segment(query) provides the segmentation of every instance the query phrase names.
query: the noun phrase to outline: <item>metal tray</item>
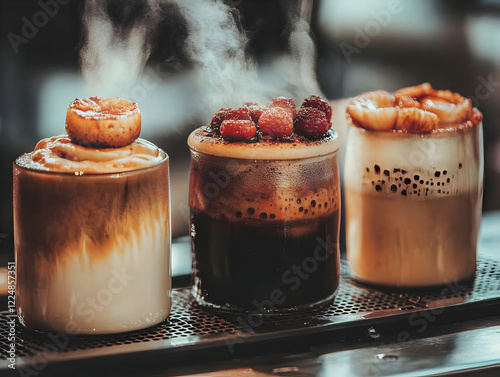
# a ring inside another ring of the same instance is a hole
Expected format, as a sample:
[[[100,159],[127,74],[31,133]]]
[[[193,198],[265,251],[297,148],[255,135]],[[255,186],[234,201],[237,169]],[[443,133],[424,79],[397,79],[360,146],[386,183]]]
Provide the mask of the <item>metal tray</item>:
[[[388,322],[415,313],[444,308],[453,312],[500,303],[500,262],[480,256],[474,281],[466,285],[451,285],[434,291],[422,293],[416,292],[388,292],[360,285],[349,278],[345,260],[342,264],[340,285],[334,302],[329,306],[306,313],[298,313],[279,316],[253,316],[206,310],[194,303],[187,288],[173,290],[173,306],[171,315],[164,323],[145,330],[116,335],[96,336],[73,336],[61,333],[41,334],[25,328],[16,321],[16,368],[68,361],[85,360],[122,355],[136,355],[153,352],[167,358],[176,357],[192,350],[202,350],[218,349],[230,354],[243,343],[255,347],[271,340],[286,341],[292,339],[296,341],[307,335],[331,332],[352,327],[366,326],[370,330],[370,326],[383,322]],[[7,338],[11,327],[8,322],[11,318],[8,312],[0,312],[0,370],[8,367],[9,342]]]

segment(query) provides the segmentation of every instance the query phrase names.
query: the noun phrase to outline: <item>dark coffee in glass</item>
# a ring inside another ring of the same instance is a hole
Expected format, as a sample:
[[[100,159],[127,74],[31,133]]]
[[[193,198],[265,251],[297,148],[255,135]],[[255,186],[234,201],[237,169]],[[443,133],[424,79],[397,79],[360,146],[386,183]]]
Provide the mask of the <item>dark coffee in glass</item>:
[[[330,302],[333,298],[339,282],[339,256],[338,243],[340,199],[337,159],[339,141],[336,132],[331,130],[321,138],[314,140],[298,138],[293,142],[271,141],[251,143],[228,141],[212,137],[201,128],[191,134],[188,141],[191,150],[190,201],[194,283],[192,292],[199,303],[220,309],[277,313],[306,309]]]

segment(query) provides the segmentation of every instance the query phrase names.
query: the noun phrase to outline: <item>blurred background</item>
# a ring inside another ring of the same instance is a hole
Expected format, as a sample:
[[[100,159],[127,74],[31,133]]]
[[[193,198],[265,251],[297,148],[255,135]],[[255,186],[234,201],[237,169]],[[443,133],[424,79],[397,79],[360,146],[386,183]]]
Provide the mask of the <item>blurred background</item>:
[[[222,106],[237,106],[243,101],[257,101],[263,103],[274,96],[291,96],[299,105],[310,93],[320,93],[334,102],[373,89],[392,90],[429,81],[435,88],[452,90],[471,98],[484,115],[485,183],[483,211],[500,209],[500,1],[486,0],[449,1],[441,0],[225,0],[146,0],[136,1],[2,0],[0,5],[0,266],[13,259],[12,198],[12,162],[18,155],[32,150],[39,139],[64,133],[65,109],[74,98],[92,95],[121,95],[138,102],[143,114],[142,136],[166,150],[171,159],[173,236],[186,235],[189,212],[187,202],[189,154],[185,139],[194,128],[209,122],[213,113]]]

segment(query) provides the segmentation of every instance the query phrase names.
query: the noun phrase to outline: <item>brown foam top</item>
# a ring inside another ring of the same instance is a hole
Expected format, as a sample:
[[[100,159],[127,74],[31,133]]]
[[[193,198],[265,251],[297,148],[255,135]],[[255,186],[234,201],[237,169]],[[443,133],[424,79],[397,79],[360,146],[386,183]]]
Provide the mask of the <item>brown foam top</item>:
[[[305,190],[299,191],[291,189],[279,189],[271,195],[253,196],[249,197],[244,195],[244,191],[234,193],[236,194],[227,200],[213,201],[207,204],[201,194],[197,193],[191,199],[191,206],[195,212],[201,211],[212,217],[227,219],[233,221],[246,221],[250,220],[267,221],[289,221],[306,220],[331,214],[339,209],[340,201],[340,195],[337,189],[328,189],[324,187],[323,188],[314,190]]]
[[[191,149],[195,151],[215,156],[233,158],[255,160],[289,160],[318,157],[337,152],[339,148],[340,142],[337,132],[331,128],[323,138],[312,140],[296,136],[288,141],[278,140],[264,140],[252,143],[246,142],[225,141],[220,137],[214,136],[204,131],[204,127],[200,127],[192,132],[189,136],[188,140],[188,144]]]
[[[255,161],[243,160],[236,163],[232,160],[225,161],[217,157],[208,156],[193,159],[190,181],[190,207],[195,213],[199,211],[214,218],[221,218],[237,221],[255,220],[260,221],[286,221],[305,220],[330,214],[339,208],[340,200],[337,158],[335,154],[299,160]],[[219,188],[214,191],[213,186],[216,181]]]
[[[38,142],[34,151],[21,156],[15,161],[19,166],[34,170],[63,173],[98,174],[117,173],[149,167],[164,161],[167,156],[164,152],[153,144],[143,139],[138,139],[131,144],[121,148],[90,148],[72,143],[67,134],[44,139]]]

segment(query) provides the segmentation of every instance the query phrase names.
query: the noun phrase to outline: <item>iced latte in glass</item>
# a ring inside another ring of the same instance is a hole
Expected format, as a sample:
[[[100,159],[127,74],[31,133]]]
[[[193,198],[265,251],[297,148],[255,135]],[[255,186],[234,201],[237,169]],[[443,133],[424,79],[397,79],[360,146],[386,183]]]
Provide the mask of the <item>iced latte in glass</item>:
[[[371,92],[355,97],[347,109],[349,127],[346,145],[345,183],[347,242],[347,256],[353,277],[362,282],[391,287],[406,288],[420,288],[454,283],[472,278],[476,268],[476,250],[481,217],[481,206],[483,185],[482,116],[478,110],[472,107],[471,101],[449,91],[434,90],[428,83],[415,87],[405,88],[393,93],[382,91]]]
[[[167,154],[148,141],[137,138],[140,131],[140,113],[136,104],[117,98],[92,98],[74,101],[68,110],[66,129],[68,134],[41,140],[34,151],[21,156],[14,162],[14,209],[16,272],[16,302],[19,319],[25,326],[38,330],[85,334],[99,334],[129,331],[151,326],[164,320],[170,312],[170,250],[169,169]]]
[[[331,301],[338,286],[339,272],[338,240],[340,195],[337,164],[338,138],[330,123],[331,110],[327,102],[316,96],[310,96],[298,110],[291,99],[275,98],[269,106],[250,105],[237,109],[221,109],[214,117],[210,126],[196,129],[188,139],[192,157],[190,183],[191,234],[194,265],[193,295],[202,304],[221,309],[266,313],[277,313],[309,308]]]

